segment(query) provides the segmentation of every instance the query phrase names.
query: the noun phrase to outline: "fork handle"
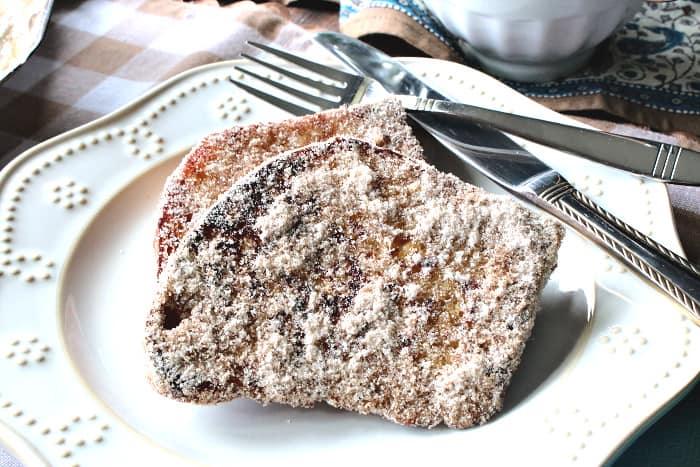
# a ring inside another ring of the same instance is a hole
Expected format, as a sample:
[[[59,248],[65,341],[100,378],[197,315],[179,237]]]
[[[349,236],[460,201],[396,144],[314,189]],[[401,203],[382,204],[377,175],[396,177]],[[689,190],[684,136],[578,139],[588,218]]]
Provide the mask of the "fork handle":
[[[700,269],[665,247],[622,221],[608,212],[577,190],[566,181],[559,176],[560,180],[555,186],[537,194],[531,193],[520,193],[531,199],[539,206],[577,230],[581,234],[594,241],[629,267],[664,291],[679,303],[694,322],[700,326]]]

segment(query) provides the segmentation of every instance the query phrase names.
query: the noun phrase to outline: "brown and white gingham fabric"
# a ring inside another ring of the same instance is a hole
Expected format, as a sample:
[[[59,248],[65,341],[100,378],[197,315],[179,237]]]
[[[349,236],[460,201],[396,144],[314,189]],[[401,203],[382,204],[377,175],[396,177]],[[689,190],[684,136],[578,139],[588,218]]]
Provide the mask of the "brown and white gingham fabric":
[[[227,8],[188,4],[167,0],[76,0],[70,1],[56,1],[44,39],[28,61],[0,85],[0,167],[10,159],[33,145],[112,111],[140,95],[157,83],[180,72],[199,65],[237,57],[243,48],[245,40],[275,41],[295,49],[306,49],[310,43],[309,34],[279,14],[279,10],[247,2],[239,2]]]

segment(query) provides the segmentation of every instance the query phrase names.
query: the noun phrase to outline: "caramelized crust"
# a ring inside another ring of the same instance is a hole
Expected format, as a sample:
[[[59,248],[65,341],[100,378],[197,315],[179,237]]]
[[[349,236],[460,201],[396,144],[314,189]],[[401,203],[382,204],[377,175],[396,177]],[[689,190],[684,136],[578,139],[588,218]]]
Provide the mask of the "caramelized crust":
[[[202,211],[211,206],[219,196],[241,177],[266,160],[283,152],[341,135],[360,138],[416,158],[421,158],[422,150],[405,121],[405,114],[398,101],[388,100],[373,104],[345,107],[303,117],[277,122],[236,127],[208,136],[187,155],[167,181],[163,192],[154,245],[157,255],[157,269],[160,274],[168,256],[174,251],[189,228],[192,220]]]
[[[541,291],[556,263],[557,252],[563,233],[560,226],[527,210],[508,198],[488,194],[418,160],[357,140],[340,138],[275,157],[239,181],[202,215],[167,262],[147,323],[146,349],[152,369],[151,382],[160,393],[183,402],[212,403],[244,397],[308,408],[321,400],[339,408],[374,414],[408,425],[466,427],[485,422],[500,409],[505,390],[531,332]]]

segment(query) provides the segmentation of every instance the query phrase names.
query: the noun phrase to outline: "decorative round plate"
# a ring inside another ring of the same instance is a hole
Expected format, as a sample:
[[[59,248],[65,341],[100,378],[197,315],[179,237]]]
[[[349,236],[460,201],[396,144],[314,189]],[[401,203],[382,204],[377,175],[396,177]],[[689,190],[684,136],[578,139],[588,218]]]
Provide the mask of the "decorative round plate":
[[[302,464],[309,465],[381,463],[438,465],[460,459],[478,465],[507,465],[523,461],[523,456],[537,455],[537,465],[598,464],[610,459],[630,437],[693,382],[700,368],[698,331],[670,300],[645,284],[596,247],[569,232],[561,250],[559,266],[543,295],[542,310],[501,414],[483,426],[465,430],[407,428],[376,417],[338,411],[322,404],[313,409],[296,409],[241,400],[215,406],[194,406],[167,400],[155,394],[145,381],[142,345],[143,322],[154,286],[153,236],[157,201],[165,179],[188,149],[206,134],[232,125],[284,118],[286,114],[249,96],[228,82],[234,63],[224,62],[191,70],[172,79],[113,114],[36,146],[10,163],[0,177],[0,442],[27,465],[81,465]],[[674,250],[680,251],[664,187],[533,144],[526,145],[606,208]],[[449,62],[409,58],[407,65],[437,88],[459,100],[547,119],[568,121],[483,74]],[[492,187],[426,141],[426,149],[436,164],[478,184]],[[595,305],[590,322],[586,314]]]

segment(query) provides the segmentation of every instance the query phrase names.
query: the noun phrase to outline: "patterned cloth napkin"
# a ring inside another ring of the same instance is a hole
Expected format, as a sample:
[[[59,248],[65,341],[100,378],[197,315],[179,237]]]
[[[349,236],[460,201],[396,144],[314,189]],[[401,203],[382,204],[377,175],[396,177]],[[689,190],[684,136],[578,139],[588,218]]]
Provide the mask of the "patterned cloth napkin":
[[[696,55],[700,48],[700,0],[685,0],[659,3],[647,2],[635,17],[598,48],[591,62],[582,70],[564,79],[537,84],[506,81],[510,86],[556,110],[601,110],[634,123],[666,132],[679,131],[700,135],[700,56]],[[401,39],[431,57],[465,62],[477,68],[479,64],[460,47],[458,39],[449,33],[419,0],[340,0],[340,30],[355,37],[367,38],[375,34],[390,35]]]

